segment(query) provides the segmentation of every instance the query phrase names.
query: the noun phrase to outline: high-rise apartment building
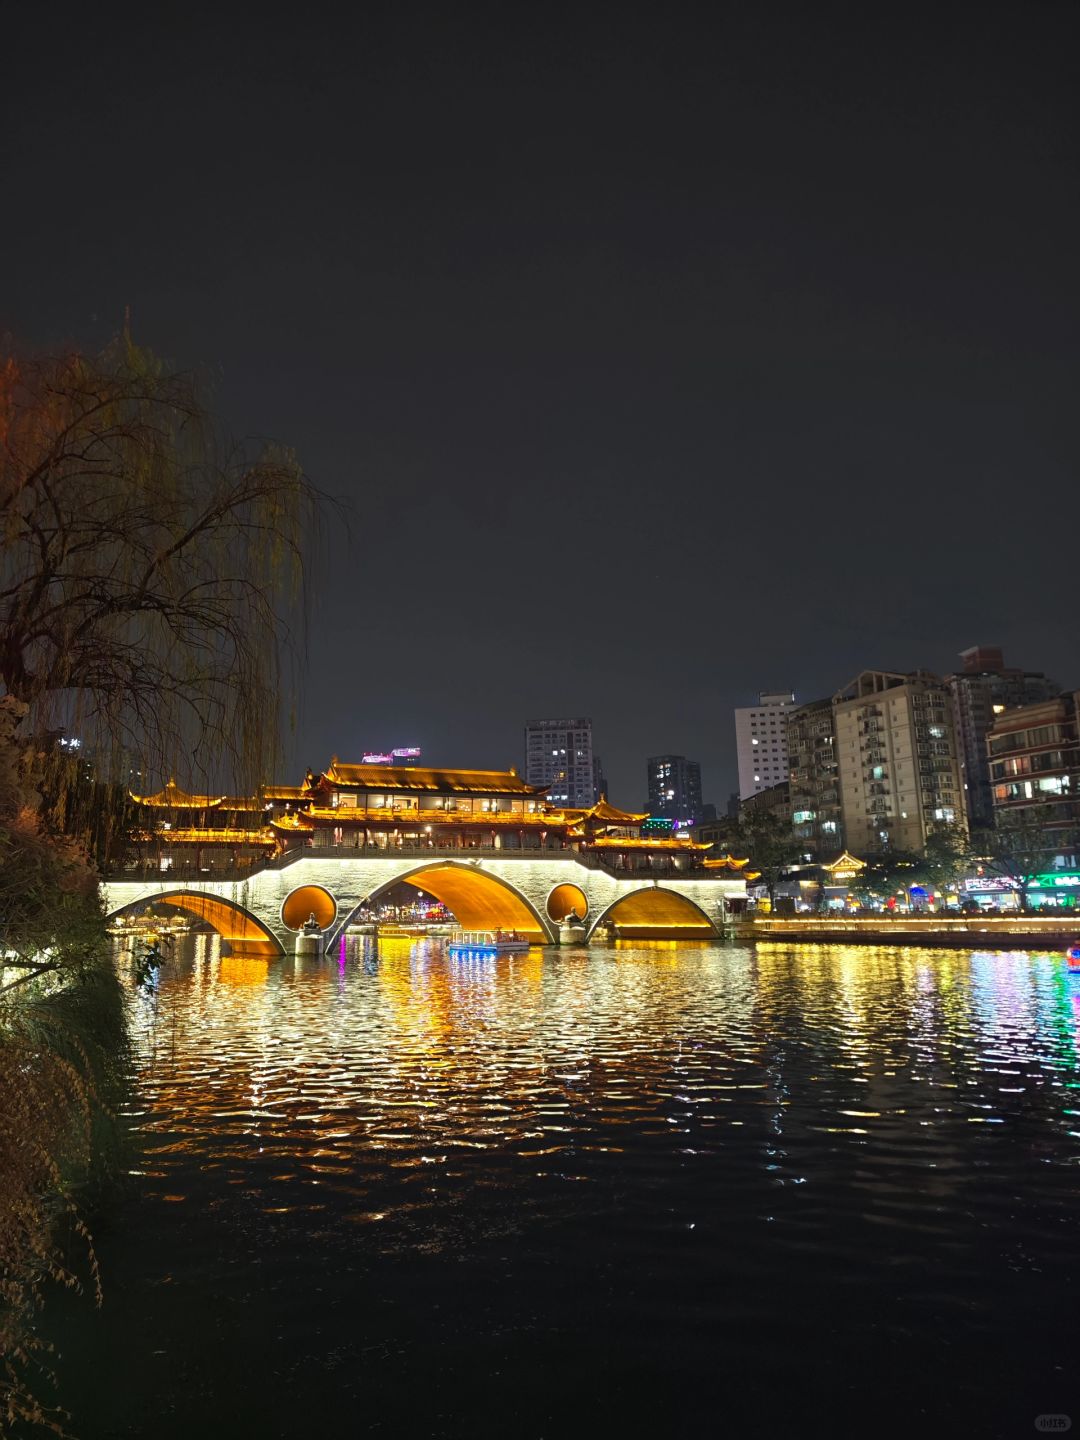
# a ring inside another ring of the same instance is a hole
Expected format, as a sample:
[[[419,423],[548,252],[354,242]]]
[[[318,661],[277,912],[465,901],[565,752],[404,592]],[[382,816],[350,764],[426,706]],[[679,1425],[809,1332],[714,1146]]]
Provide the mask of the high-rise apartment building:
[[[787,712],[787,744],[791,821],[794,834],[815,855],[824,856],[844,848],[844,838],[832,698],[826,698],[795,707]]]
[[[1016,824],[1025,829],[1041,828],[1046,836],[1048,870],[1056,859],[1074,865],[1080,856],[1080,691],[1004,712],[995,718],[987,737],[995,823],[1000,827]]]
[[[647,760],[648,783],[648,809],[651,816],[667,818],[684,826],[690,826],[702,818],[702,797],[700,764],[681,755],[652,756]]]
[[[526,777],[528,784],[548,786],[548,800],[553,803],[586,810],[596,803],[598,773],[592,747],[591,718],[559,718],[528,721],[525,728]]]
[[[857,855],[893,850],[920,851],[934,825],[964,822],[960,774],[950,689],[941,679],[926,672],[903,673],[864,671],[833,698],[835,745],[846,847]]]
[[[1061,689],[1044,674],[1005,667],[1002,649],[995,647],[973,647],[961,653],[962,670],[947,678],[952,698],[963,789],[969,825],[974,828],[989,827],[993,822],[993,803],[987,753],[987,736],[997,717],[1007,710],[1056,698]]]
[[[794,704],[794,693],[788,692],[761,692],[757,706],[742,707],[735,709],[735,724],[740,796],[744,799],[758,792],[788,779],[788,760],[786,730],[786,713]]]

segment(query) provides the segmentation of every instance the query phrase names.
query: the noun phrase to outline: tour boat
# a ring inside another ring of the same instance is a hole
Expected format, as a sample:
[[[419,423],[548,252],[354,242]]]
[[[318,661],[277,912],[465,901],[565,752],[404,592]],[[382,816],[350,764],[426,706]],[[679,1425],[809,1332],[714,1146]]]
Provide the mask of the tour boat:
[[[451,955],[471,955],[512,953],[528,951],[529,941],[523,938],[516,932],[477,930],[471,931],[453,930],[448,948]]]
[[[1070,944],[1066,951],[1067,967],[1070,974],[1074,974],[1080,976],[1080,939]]]

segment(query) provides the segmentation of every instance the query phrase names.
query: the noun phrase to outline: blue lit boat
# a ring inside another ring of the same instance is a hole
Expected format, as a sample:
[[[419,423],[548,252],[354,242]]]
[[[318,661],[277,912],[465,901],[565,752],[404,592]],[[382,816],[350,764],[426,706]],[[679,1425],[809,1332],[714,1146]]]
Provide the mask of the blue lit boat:
[[[528,950],[530,942],[515,932],[480,930],[456,930],[452,932],[448,949],[452,956],[476,956],[523,952]]]
[[[1080,941],[1074,941],[1066,950],[1067,966],[1069,974],[1080,976]]]

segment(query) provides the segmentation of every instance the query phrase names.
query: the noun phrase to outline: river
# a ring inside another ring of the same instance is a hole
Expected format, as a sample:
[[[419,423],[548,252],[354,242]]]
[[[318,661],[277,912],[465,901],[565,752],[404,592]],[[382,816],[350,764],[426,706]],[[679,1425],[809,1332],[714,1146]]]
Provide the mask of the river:
[[[1039,1414],[1068,1412],[1079,1425],[1077,1336],[1080,1241],[1080,987],[1058,955],[825,946],[642,943],[454,962],[435,941],[357,940],[322,961],[225,959],[212,936],[180,942],[151,993],[131,993],[137,1053],[131,1192],[95,1228],[106,1302],[58,1298],[49,1318],[73,1434],[85,1440],[382,1435],[400,1437],[812,1434],[1026,1435]]]

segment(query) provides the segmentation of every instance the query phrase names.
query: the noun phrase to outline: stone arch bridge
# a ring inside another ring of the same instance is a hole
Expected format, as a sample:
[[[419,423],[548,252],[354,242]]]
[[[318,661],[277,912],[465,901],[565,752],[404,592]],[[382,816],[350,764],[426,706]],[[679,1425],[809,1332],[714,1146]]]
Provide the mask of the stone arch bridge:
[[[516,930],[539,944],[557,941],[559,920],[572,910],[586,910],[586,940],[591,940],[599,923],[608,921],[623,938],[679,935],[707,939],[720,931],[730,901],[745,897],[745,882],[730,872],[650,875],[642,872],[616,874],[576,854],[504,854],[471,859],[377,852],[304,854],[268,865],[241,880],[181,879],[166,872],[146,879],[110,879],[103,888],[110,918],[151,902],[172,904],[211,923],[236,953],[292,953],[297,930],[314,911],[331,945],[362,907],[402,880],[410,882],[445,904],[463,928]]]

